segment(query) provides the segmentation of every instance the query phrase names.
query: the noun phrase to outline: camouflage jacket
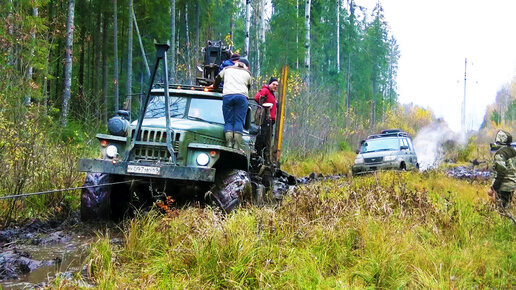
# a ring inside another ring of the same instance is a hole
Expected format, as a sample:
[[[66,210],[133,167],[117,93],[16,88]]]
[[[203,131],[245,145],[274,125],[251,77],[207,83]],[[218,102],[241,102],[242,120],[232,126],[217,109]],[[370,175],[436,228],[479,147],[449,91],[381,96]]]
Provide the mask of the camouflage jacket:
[[[516,150],[511,146],[503,146],[494,154],[494,162],[493,167],[495,171],[495,177],[493,182],[492,187],[495,191],[514,191],[516,188]]]

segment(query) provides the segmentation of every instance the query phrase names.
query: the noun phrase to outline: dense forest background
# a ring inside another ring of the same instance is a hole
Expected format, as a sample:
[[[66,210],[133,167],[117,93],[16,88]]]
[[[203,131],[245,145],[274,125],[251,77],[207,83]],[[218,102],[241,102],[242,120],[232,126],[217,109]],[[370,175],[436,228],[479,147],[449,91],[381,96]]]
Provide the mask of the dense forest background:
[[[154,42],[167,42],[171,44],[169,63],[171,81],[179,83],[191,83],[197,72],[196,66],[203,62],[201,50],[207,40],[222,40],[235,51],[248,56],[255,79],[252,95],[270,76],[278,76],[281,66],[290,65],[290,78],[287,129],[304,135],[303,144],[292,144],[305,149],[320,148],[321,141],[329,144],[355,141],[354,134],[361,128],[370,128],[386,122],[392,110],[398,110],[396,80],[397,64],[400,53],[395,38],[391,35],[380,3],[370,12],[352,1],[324,0],[316,1],[216,0],[181,1],[177,0],[139,1],[128,0],[124,1],[7,0],[1,7],[0,11],[4,24],[0,29],[0,46],[3,75],[8,76],[3,83],[5,98],[9,106],[14,108],[29,104],[40,106],[65,127],[70,122],[76,124],[90,124],[100,121],[105,122],[117,109],[129,104],[137,104],[139,95],[145,91],[149,77],[147,67],[154,62]]]
[[[6,174],[0,181],[1,194],[6,195],[81,184],[83,176],[75,170],[77,159],[82,156],[97,154],[94,134],[105,130],[106,120],[120,108],[129,106],[136,114],[140,95],[147,89],[148,74],[146,63],[152,66],[155,58],[154,42],[171,43],[168,55],[171,82],[191,84],[202,61],[202,48],[208,40],[222,40],[236,52],[248,57],[254,77],[252,95],[272,76],[278,77],[282,65],[288,65],[290,69],[288,82],[284,153],[299,156],[321,151],[355,149],[361,138],[382,128],[400,128],[413,134],[433,119],[430,111],[409,105],[398,105],[396,79],[397,67],[400,52],[379,3],[370,11],[358,5],[352,0],[272,0],[156,0],[152,1],[136,0],[3,0],[0,5],[0,122],[0,170]],[[67,196],[51,195],[52,203],[60,202]],[[14,201],[9,210],[16,212]],[[44,205],[49,201],[38,199]]]

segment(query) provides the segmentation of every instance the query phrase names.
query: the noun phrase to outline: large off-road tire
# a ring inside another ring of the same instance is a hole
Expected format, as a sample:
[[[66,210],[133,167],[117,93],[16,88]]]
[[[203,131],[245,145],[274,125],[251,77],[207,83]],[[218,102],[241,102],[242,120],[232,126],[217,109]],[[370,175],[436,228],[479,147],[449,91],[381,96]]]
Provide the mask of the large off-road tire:
[[[126,215],[130,206],[131,202],[130,187],[126,184],[110,184],[120,181],[120,177],[116,175],[112,175],[103,173],[88,173],[83,186],[89,186],[91,187],[81,189],[81,205],[80,212],[82,221],[93,221],[97,220],[104,221],[108,220],[119,221]]]
[[[83,186],[93,186],[91,187],[83,188],[81,192],[81,203],[80,212],[82,221],[101,220],[109,220],[111,213],[111,195],[113,187],[112,185],[104,185],[110,183],[111,183],[111,175],[102,173],[88,173]]]
[[[218,205],[227,213],[231,212],[233,210],[246,199],[250,199],[252,195],[252,188],[250,179],[248,174],[246,171],[233,169],[223,169],[217,171],[215,187],[212,190],[212,195]]]

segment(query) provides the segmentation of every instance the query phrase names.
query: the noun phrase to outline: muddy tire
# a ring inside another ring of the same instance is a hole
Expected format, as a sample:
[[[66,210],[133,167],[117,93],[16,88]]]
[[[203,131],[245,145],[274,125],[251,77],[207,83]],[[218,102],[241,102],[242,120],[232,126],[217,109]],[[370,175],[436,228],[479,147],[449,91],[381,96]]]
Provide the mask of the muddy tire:
[[[229,213],[245,200],[250,200],[252,195],[252,188],[250,179],[248,173],[242,170],[229,169],[218,171],[216,175],[216,184],[212,191],[212,195],[217,205],[221,207],[225,213]]]
[[[91,187],[83,188],[81,192],[81,203],[80,212],[82,221],[101,220],[109,220],[111,213],[111,201],[112,185],[104,185],[110,183],[111,183],[112,175],[101,173],[88,173],[83,186],[93,186]]]

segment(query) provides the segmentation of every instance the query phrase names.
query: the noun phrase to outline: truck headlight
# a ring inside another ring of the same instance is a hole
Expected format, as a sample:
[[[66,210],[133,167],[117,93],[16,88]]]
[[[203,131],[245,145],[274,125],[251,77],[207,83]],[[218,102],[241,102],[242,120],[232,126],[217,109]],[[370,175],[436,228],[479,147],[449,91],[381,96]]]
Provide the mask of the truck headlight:
[[[364,162],[364,158],[362,157],[357,157],[355,160],[354,164],[363,164]]]
[[[210,159],[210,157],[205,153],[201,153],[197,156],[196,160],[197,164],[201,166],[205,166],[209,163]]]
[[[392,155],[390,156],[386,156],[384,157],[384,161],[394,161],[396,158],[396,156]]]
[[[117,156],[118,152],[117,147],[113,145],[109,145],[106,149],[106,154],[109,158],[113,158]]]

